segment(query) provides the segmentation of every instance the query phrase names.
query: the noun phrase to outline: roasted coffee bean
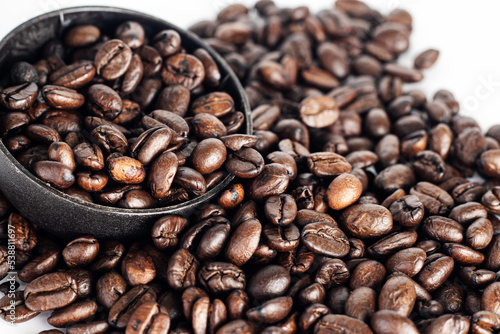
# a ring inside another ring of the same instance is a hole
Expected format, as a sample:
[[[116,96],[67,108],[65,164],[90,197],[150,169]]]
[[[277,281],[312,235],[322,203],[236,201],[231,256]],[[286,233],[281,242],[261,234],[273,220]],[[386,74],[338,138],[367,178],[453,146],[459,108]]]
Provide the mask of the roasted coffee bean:
[[[334,210],[341,210],[347,207],[356,202],[361,195],[363,191],[363,187],[361,181],[355,176],[351,174],[341,174],[334,179],[330,184],[327,191],[328,203],[329,207]]]
[[[41,92],[44,99],[48,105],[54,108],[61,109],[78,109],[84,104],[85,100],[84,96],[73,89],[60,86],[51,85],[47,85],[42,88]]]
[[[244,289],[246,285],[246,279],[242,270],[238,267],[232,264],[223,262],[210,262],[203,266],[198,273],[198,279],[202,286],[206,288],[210,292],[214,294],[223,294],[236,289]]]
[[[444,214],[448,213],[451,209],[454,203],[453,198],[446,192],[440,188],[428,182],[418,182],[414,187],[410,189],[410,194],[417,196],[423,204],[426,210],[430,214]]]
[[[412,277],[419,273],[423,267],[427,256],[425,251],[420,248],[408,248],[399,251],[391,256],[386,263],[386,267],[389,272],[400,272]]]
[[[340,220],[343,226],[348,232],[354,236],[362,239],[367,238],[373,238],[387,234],[393,228],[393,219],[390,211],[380,205],[370,204],[359,204],[348,207],[341,215]]]
[[[97,74],[101,75],[106,80],[113,80],[118,78],[125,74],[128,69],[132,59],[132,52],[129,46],[121,40],[117,39],[113,39],[106,42],[100,47],[95,55],[94,60]]]
[[[425,264],[423,268],[418,276],[418,282],[428,291],[433,291],[437,289],[450,275],[454,267],[454,262],[452,258],[441,254],[436,253],[428,257]]]
[[[28,284],[24,291],[24,296],[26,307],[33,311],[38,312],[47,311],[66,306],[73,302],[77,298],[76,289],[77,289],[76,282],[71,276],[63,272],[57,273],[50,273],[37,278]]]
[[[101,84],[93,84],[88,90],[88,108],[96,115],[100,117],[104,117],[105,119],[112,120],[116,118],[120,113],[123,106],[123,102],[119,95],[111,88],[105,85]]]
[[[27,137],[34,141],[36,141],[49,144],[55,142],[61,142],[62,140],[58,132],[52,128],[44,125],[36,124],[30,124],[26,129],[26,133]]]
[[[255,252],[258,246],[262,229],[261,223],[256,219],[248,219],[240,224],[234,231],[227,244],[225,254],[226,258],[231,262],[238,266],[241,266],[249,260]]]
[[[111,159],[108,163],[108,170],[109,174],[113,180],[120,183],[131,184],[139,184],[145,179],[146,173],[143,165],[137,160],[129,157],[124,156]]]
[[[352,272],[350,279],[349,285],[352,290],[361,287],[368,287],[373,289],[377,289],[381,285],[382,281],[385,277],[386,271],[385,267],[379,262],[374,260],[365,260],[358,264]]]
[[[395,311],[389,310],[381,310],[376,312],[372,315],[370,323],[373,330],[377,333],[403,333],[414,334],[419,333],[418,329],[412,321],[408,318]]]
[[[346,255],[350,251],[349,242],[344,233],[338,228],[327,223],[316,222],[308,224],[303,228],[301,235],[301,239],[305,246],[313,252],[319,254],[334,257],[338,257],[340,258]]]
[[[497,297],[500,291],[500,282],[496,282],[487,286],[484,291],[481,298],[481,307],[483,310],[492,312],[498,315],[500,310],[500,302]]]
[[[335,153],[322,152],[320,153],[315,153],[308,155],[307,162],[309,170],[316,175],[321,177],[334,176],[339,175],[343,173],[350,173],[353,167],[348,163],[346,159],[340,155]]]
[[[424,220],[422,227],[423,232],[430,238],[440,242],[455,242],[460,243],[463,239],[463,226],[459,224],[455,221],[451,219],[443,217],[437,216],[431,216]]]
[[[152,258],[143,250],[130,250],[124,257],[122,261],[121,268],[122,275],[128,283],[128,284],[132,286],[136,286],[146,284],[153,280],[156,275],[156,269]]]
[[[244,199],[245,194],[243,185],[241,183],[237,183],[230,186],[229,189],[224,190],[220,195],[219,199],[217,201],[218,205],[220,205],[223,209],[228,210],[232,209],[240,205]]]
[[[395,232],[388,235],[384,237],[368,247],[367,251],[370,256],[378,258],[386,256],[393,253],[398,250],[406,248],[414,245],[417,239],[418,235],[415,231],[403,231],[401,232]]]
[[[267,241],[269,246],[279,252],[285,252],[290,251],[294,249],[299,245],[300,239],[300,233],[298,228],[294,224],[290,224],[286,226],[282,226],[271,224],[266,224],[263,230],[263,234]]]
[[[20,251],[30,251],[36,246],[38,238],[34,226],[26,219],[20,215],[16,213],[11,213],[8,219],[8,229],[13,230],[9,234],[14,234],[13,243],[16,249]]]
[[[374,181],[376,186],[382,189],[387,192],[393,192],[401,188],[406,189],[415,184],[415,175],[413,170],[409,166],[401,164],[394,164],[389,166],[384,169],[376,176]]]
[[[82,62],[64,66],[55,71],[50,74],[49,79],[50,83],[54,85],[65,87],[71,89],[77,89],[81,88],[91,82],[95,75],[96,71],[94,65],[90,62]]]
[[[167,271],[167,279],[170,286],[175,289],[179,289],[195,285],[196,279],[196,275],[199,267],[199,263],[197,259],[188,251],[184,249],[180,249],[173,254],[170,259],[168,264]]]
[[[133,313],[143,304],[150,302],[154,302],[156,299],[156,292],[152,288],[145,285],[140,285],[135,287],[134,287],[120,297],[113,305],[109,311],[108,316],[108,322],[112,325],[120,329],[122,329],[126,327]]]
[[[150,332],[161,333],[168,333],[170,328],[171,319],[166,309],[156,302],[147,302],[140,305],[133,313],[130,318],[126,327],[126,333],[134,333],[141,334]]]
[[[291,281],[290,274],[284,267],[276,265],[269,265],[264,267],[255,273],[248,282],[248,292],[253,299],[260,300],[265,300],[277,297],[284,294],[289,288]]]
[[[293,222],[296,216],[297,212],[297,205],[293,197],[287,194],[276,196],[272,196],[267,199],[264,206],[264,213],[268,221],[274,224],[278,225],[285,226]]]
[[[191,155],[192,162],[195,169],[202,174],[208,174],[215,171],[221,167],[225,162],[227,153],[226,148],[224,144],[221,140],[214,138],[210,138],[200,141],[194,149]]]
[[[155,222],[151,231],[151,235],[153,242],[158,249],[163,250],[173,248],[177,245],[179,241],[178,236],[181,231],[187,226],[188,220],[180,216],[168,215],[161,218]]]
[[[393,202],[389,207],[389,209],[393,217],[394,222],[404,227],[412,227],[418,225],[422,220],[425,212],[424,207],[422,203],[417,196],[413,195],[409,195],[403,197],[400,199]]]
[[[65,327],[70,324],[81,322],[87,320],[93,316],[96,312],[98,307],[95,301],[84,301],[82,302],[78,302],[57,310],[53,312],[47,320],[50,325],[57,327]]]
[[[10,87],[3,89],[0,93],[0,100],[3,106],[10,110],[25,110],[30,108],[35,102],[37,98],[38,94],[38,88],[36,83],[31,82],[27,82],[20,85]]]
[[[115,303],[126,291],[127,284],[123,277],[114,271],[110,271],[102,276],[97,280],[96,287],[97,300],[101,304],[109,310]]]
[[[262,172],[264,167],[264,160],[260,153],[252,148],[243,148],[239,150],[231,153],[230,152],[227,159],[226,166],[227,171],[236,176],[243,178],[254,178]]]
[[[99,38],[101,33],[98,27],[91,25],[80,25],[74,27],[68,31],[65,35],[64,42],[67,46],[74,47],[82,47],[90,45],[96,42]]]
[[[38,277],[51,272],[55,269],[60,258],[60,254],[58,250],[53,249],[36,257],[25,265],[18,273],[20,279],[25,282],[29,283],[30,282]]]
[[[165,197],[169,191],[178,171],[178,162],[177,157],[174,153],[170,152],[164,152],[152,163],[148,177],[147,182],[149,188],[153,197],[157,199]]]
[[[75,178],[70,167],[60,162],[50,161],[39,161],[34,163],[33,170],[38,177],[44,181],[49,183],[54,186],[60,189],[65,189],[70,187],[75,182]]]
[[[78,164],[85,168],[93,171],[97,171],[102,169],[105,167],[103,154],[101,150],[97,145],[84,142],[84,143],[79,144],[73,148],[73,152],[77,163]]]
[[[276,163],[272,163],[265,166],[260,174],[255,178],[251,182],[248,189],[248,193],[250,197],[255,200],[260,200],[268,196],[276,195],[280,195],[285,191],[288,186],[289,180],[289,176],[287,171],[283,165]]]
[[[368,325],[359,320],[345,315],[337,314],[327,314],[319,319],[316,323],[314,330],[315,333],[324,333],[335,332],[354,333],[367,334],[372,333]]]
[[[416,301],[416,295],[414,283],[410,279],[403,276],[396,276],[387,280],[381,290],[378,299],[378,308],[381,310],[392,310],[397,312],[403,316],[410,316]]]
[[[95,259],[99,251],[99,245],[98,240],[91,236],[83,236],[73,240],[67,244],[62,253],[63,258],[67,266],[71,268],[85,266],[91,262]]]

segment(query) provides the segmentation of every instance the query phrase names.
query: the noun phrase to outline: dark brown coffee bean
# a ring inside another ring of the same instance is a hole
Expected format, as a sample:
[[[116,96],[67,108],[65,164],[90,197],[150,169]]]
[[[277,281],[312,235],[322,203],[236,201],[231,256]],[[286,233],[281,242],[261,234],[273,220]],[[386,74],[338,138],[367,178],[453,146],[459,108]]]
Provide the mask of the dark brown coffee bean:
[[[33,164],[33,170],[38,177],[44,181],[49,183],[54,186],[60,189],[65,189],[71,186],[75,182],[75,178],[72,172],[71,168],[60,162],[50,161],[39,161]]]
[[[98,40],[100,36],[100,32],[99,28],[93,25],[80,25],[74,27],[68,31],[65,35],[64,42],[67,46],[74,47],[82,47],[90,45],[94,43]]]
[[[463,239],[463,226],[459,224],[455,221],[451,219],[443,217],[437,216],[431,216],[424,220],[422,227],[423,232],[430,238],[440,242],[453,242],[460,243]]]
[[[228,260],[238,266],[240,266],[247,262],[251,258],[258,246],[262,229],[260,222],[256,219],[250,219],[241,223],[234,231],[227,244],[225,255]]]
[[[402,333],[415,334],[419,333],[418,329],[412,321],[408,318],[395,311],[387,310],[381,310],[376,312],[372,315],[370,323],[373,330],[377,333]]]
[[[169,285],[173,288],[178,290],[187,287],[195,285],[197,272],[198,272],[199,264],[198,260],[188,251],[185,249],[180,249],[173,254],[170,259],[168,263],[167,272],[167,278]]]
[[[145,285],[140,285],[133,288],[121,296],[113,305],[109,311],[108,318],[108,322],[115,327],[121,329],[125,328],[132,315],[139,307],[141,305],[148,302],[154,302],[156,299],[156,293],[152,288]]]
[[[97,280],[96,287],[96,296],[99,303],[103,305],[107,310],[111,309],[115,302],[119,300],[126,291],[127,284],[123,277],[114,271],[110,271],[102,276]]]
[[[258,327],[251,322],[245,320],[239,319],[238,320],[234,320],[226,324],[219,328],[220,329],[216,332],[219,334],[241,333],[250,334],[255,334],[259,333],[259,331]]]
[[[500,292],[500,282],[496,282],[487,286],[484,291],[481,298],[481,307],[483,310],[492,312],[497,314],[498,315],[500,308],[500,303],[497,297]]]
[[[341,174],[334,179],[330,184],[327,191],[328,203],[329,207],[335,210],[341,210],[349,206],[358,200],[362,193],[363,187],[361,181],[355,176],[351,174]]]
[[[86,323],[75,324],[68,326],[67,330],[65,331],[69,334],[75,334],[87,331],[88,332],[92,332],[98,334],[105,333],[109,328],[107,321],[103,320],[99,320],[101,321],[94,321]]]
[[[35,102],[37,98],[38,94],[38,88],[36,83],[30,82],[32,83],[23,83],[23,84],[3,89],[0,93],[0,100],[3,106],[10,110],[25,110],[30,108]]]
[[[423,267],[426,255],[425,251],[420,248],[408,248],[399,251],[391,256],[387,261],[386,265],[388,272],[401,272],[409,276],[412,277],[419,273]]]
[[[18,275],[21,280],[28,283],[37,278],[43,275],[53,271],[55,269],[60,258],[60,254],[59,251],[55,249],[39,255],[29,262],[19,271]]]
[[[327,314],[319,319],[316,323],[314,329],[314,333],[320,334],[327,333],[342,332],[348,334],[354,333],[365,334],[373,333],[372,332],[369,327],[363,322],[357,319],[352,318],[348,316],[340,314]]]
[[[428,182],[419,182],[414,187],[410,189],[410,194],[417,196],[424,205],[427,213],[432,214],[446,214],[450,211],[454,204],[454,200],[447,192],[440,188]]]
[[[122,261],[121,268],[122,275],[128,283],[128,284],[132,286],[136,286],[146,284],[152,281],[156,276],[156,269],[152,258],[143,250],[130,250],[124,257]]]
[[[389,206],[394,222],[402,226],[407,227],[412,227],[418,225],[422,220],[424,216],[424,206],[417,196],[413,195],[403,196],[401,199],[395,201]]]
[[[335,176],[344,173],[350,173],[353,167],[348,163],[344,157],[335,153],[322,152],[320,153],[315,153],[308,155],[307,162],[309,170],[316,175],[321,177],[330,176]]]
[[[341,258],[347,254],[350,248],[348,239],[342,231],[336,227],[332,226],[327,223],[316,222],[308,224],[302,229],[301,238],[306,247],[315,253],[328,256]]]
[[[493,227],[490,220],[486,218],[478,218],[467,228],[465,238],[467,244],[474,249],[479,250],[486,248],[490,243],[493,237],[494,232]]]
[[[177,168],[177,172],[174,177],[173,184],[183,187],[187,191],[196,195],[203,195],[206,191],[206,182],[202,175],[194,169],[187,167],[182,166],[182,167]]]
[[[45,85],[41,90],[42,95],[47,104],[52,107],[59,109],[78,109],[84,104],[85,100],[84,96],[73,89],[60,86],[50,85]]]
[[[62,140],[58,132],[50,127],[44,125],[38,124],[30,124],[26,129],[26,133],[27,137],[34,141],[38,141],[40,142],[49,144],[55,142],[61,142]]]
[[[84,142],[84,143],[79,144],[73,148],[73,151],[77,164],[89,169],[93,171],[97,171],[103,169],[105,165],[104,164],[104,159],[103,154],[101,150],[97,145]]]
[[[8,228],[13,231],[8,234],[14,234],[13,243],[16,249],[20,251],[30,251],[36,246],[38,238],[34,226],[26,219],[20,215],[16,213],[11,213],[8,219]]]
[[[283,165],[275,163],[267,164],[262,171],[257,177],[253,179],[249,186],[248,193],[251,198],[255,200],[261,200],[268,196],[279,195],[283,193],[288,186],[289,180],[288,172]]]
[[[222,262],[210,262],[201,268],[198,274],[198,278],[201,285],[213,294],[223,294],[236,289],[244,289],[246,285],[246,279],[242,270],[233,264]]]
[[[66,246],[62,253],[64,259],[67,266],[71,268],[74,267],[85,266],[91,262],[95,259],[99,251],[99,245],[98,240],[91,236],[83,236],[69,242]]]
[[[329,126],[333,124],[337,120],[339,116],[339,112],[338,107],[334,99],[327,96],[321,97],[313,97],[303,100],[300,106],[300,113],[302,121],[307,125],[314,128],[321,128]]]
[[[401,188],[406,189],[410,187],[415,184],[415,175],[413,169],[406,165],[400,164],[394,164],[383,169],[375,178],[374,182],[376,186],[388,192],[393,192]]]
[[[57,327],[65,327],[71,324],[81,322],[93,317],[97,310],[97,305],[95,301],[81,301],[83,302],[78,302],[57,310],[53,312],[47,320],[50,325]]]
[[[152,332],[157,333],[168,333],[170,328],[171,320],[167,310],[161,305],[155,302],[148,302],[140,305],[133,313],[130,318],[126,327],[126,332],[129,333],[140,334]]]
[[[223,92],[214,92],[202,96],[195,100],[192,105],[192,110],[194,114],[207,113],[217,117],[220,117],[226,115],[234,110],[234,101],[232,97],[228,94]]]
[[[371,204],[360,204],[358,205],[350,206],[343,212],[340,218],[342,224],[347,231],[354,236],[362,239],[367,238],[372,238],[387,234],[392,229],[393,223],[391,212],[385,208],[379,205]]]
[[[274,224],[278,225],[285,226],[293,222],[296,216],[297,212],[297,206],[295,201],[293,197],[287,194],[283,194],[278,196],[272,196],[267,199],[264,208],[264,213],[268,221]]]
[[[125,74],[128,69],[132,59],[132,52],[129,46],[122,41],[117,39],[113,39],[106,42],[99,48],[94,58],[94,63],[96,67],[97,74],[101,75],[106,80],[113,80],[118,78]]]
[[[197,58],[191,55],[185,54],[178,54],[168,57],[165,61],[162,71],[162,78],[165,84],[170,85],[174,85],[178,84],[182,85],[191,91],[202,83],[205,77],[205,71],[202,62]]]
[[[73,302],[77,298],[76,289],[77,289],[76,282],[71,276],[62,272],[43,275],[35,279],[28,284],[24,291],[24,296],[26,307],[33,311],[38,312],[47,311],[66,306]]]
[[[383,257],[391,254],[401,249],[404,249],[411,246],[416,242],[418,235],[415,231],[403,231],[392,233],[384,237],[373,244],[367,249],[368,254],[373,257]]]
[[[424,266],[417,278],[418,283],[419,283],[428,291],[433,291],[437,289],[451,274],[453,270],[454,266],[454,262],[452,258],[441,254],[435,254],[432,256],[428,257]]]
[[[178,236],[184,229],[187,226],[188,220],[180,216],[168,215],[163,217],[156,221],[152,228],[151,233],[152,240],[156,247],[162,250],[170,249],[176,247],[179,241]]]
[[[269,246],[279,252],[284,252],[291,251],[299,245],[300,239],[300,233],[298,229],[293,223],[283,227],[278,225],[270,224],[266,224],[263,230],[263,234],[267,241]]]
[[[434,49],[429,49],[425,51],[424,51],[417,56],[414,61],[414,67],[417,69],[426,69],[432,67],[437,60],[439,56],[439,51]]]
[[[119,95],[111,88],[105,85],[101,84],[94,84],[89,88],[88,93],[88,109],[98,116],[103,117],[108,120],[112,120],[116,118],[120,113],[123,107],[123,102]]]
[[[415,287],[413,283],[410,279],[403,276],[397,276],[391,278],[386,281],[381,290],[378,299],[378,308],[381,310],[392,310],[397,312],[403,316],[410,316],[416,301]]]
[[[227,153],[226,148],[224,144],[221,140],[214,138],[209,138],[201,141],[194,149],[192,153],[191,158],[193,165],[196,170],[202,174],[208,174],[215,171],[220,168],[225,161]]]
[[[350,288],[354,290],[360,287],[368,287],[374,289],[378,289],[381,285],[386,273],[386,269],[380,262],[373,260],[365,260],[355,267],[355,268],[352,272],[349,283]]]
[[[49,79],[50,83],[54,85],[65,87],[71,89],[77,89],[81,88],[91,82],[95,75],[96,71],[94,65],[90,62],[82,62],[64,66],[50,74]]]

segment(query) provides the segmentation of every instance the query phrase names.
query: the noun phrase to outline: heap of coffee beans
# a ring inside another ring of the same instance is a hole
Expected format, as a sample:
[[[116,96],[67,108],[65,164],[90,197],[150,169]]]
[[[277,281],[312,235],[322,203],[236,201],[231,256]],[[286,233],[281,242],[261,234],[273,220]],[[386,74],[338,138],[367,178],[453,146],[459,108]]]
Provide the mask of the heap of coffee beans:
[[[7,218],[3,227],[12,226],[16,235],[16,262],[20,279],[29,284],[15,296],[17,321],[26,321],[41,312],[54,310],[48,319],[50,325],[67,328],[67,333],[218,333],[360,333],[364,334],[463,333],[498,333],[500,329],[500,220],[494,215],[500,213],[500,126],[495,125],[484,134],[472,118],[459,115],[459,105],[450,92],[441,89],[430,101],[421,90],[405,90],[403,83],[422,80],[421,71],[435,63],[439,52],[429,49],[417,57],[413,68],[397,65],[396,58],[407,49],[412,25],[411,17],[405,10],[395,10],[385,16],[356,0],[338,0],[333,8],[312,15],[306,7],[283,9],[268,0],[261,0],[251,9],[241,5],[230,5],[219,14],[216,21],[205,21],[191,27],[226,58],[245,85],[251,105],[255,136],[235,135],[221,139],[227,149],[226,170],[237,176],[236,182],[190,217],[166,216],[153,223],[150,240],[138,240],[130,244],[82,236],[64,244],[13,212],[6,200],[0,200],[0,215]],[[8,271],[7,248],[0,246],[0,278]],[[7,319],[8,295],[0,299],[1,317]],[[469,180],[477,171],[484,179]],[[62,333],[54,329],[43,333]]]
[[[70,28],[63,36],[63,40],[50,40],[43,49],[43,58],[34,64],[19,62],[13,65],[10,72],[10,86],[0,91],[1,113],[0,134],[7,148],[15,155],[19,162],[48,184],[86,201],[127,208],[140,209],[176,204],[202,195],[228,175],[222,168],[227,156],[226,142],[233,142],[244,122],[244,114],[236,110],[233,97],[219,88],[224,79],[216,63],[205,49],[196,49],[191,55],[183,48],[180,35],[174,30],[159,31],[156,35],[147,36],[142,25],[133,21],[127,21],[117,26],[112,36],[105,35],[95,25],[81,25]]]

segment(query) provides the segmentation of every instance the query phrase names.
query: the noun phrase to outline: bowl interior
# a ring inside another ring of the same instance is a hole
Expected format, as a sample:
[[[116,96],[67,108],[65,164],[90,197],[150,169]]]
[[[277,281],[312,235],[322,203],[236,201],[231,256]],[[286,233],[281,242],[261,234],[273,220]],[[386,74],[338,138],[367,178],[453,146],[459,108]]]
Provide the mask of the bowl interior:
[[[15,207],[24,215],[39,225],[54,233],[65,236],[84,232],[92,224],[88,219],[98,220],[99,229],[95,228],[87,232],[106,237],[119,237],[141,232],[145,223],[167,214],[189,215],[200,205],[206,202],[218,194],[235,178],[231,175],[226,176],[222,182],[203,195],[180,204],[167,207],[148,209],[126,209],[110,207],[86,202],[70,196],[44,183],[22,166],[0,140],[0,167],[4,171],[0,176],[0,188]],[[219,90],[228,92],[234,99],[236,109],[245,113],[245,123],[241,131],[250,135],[252,130],[250,115],[250,109],[243,89],[236,76],[221,56],[195,35],[160,19],[141,13],[124,9],[109,7],[75,7],[48,13],[34,18],[21,25],[8,34],[0,43],[0,84],[5,85],[10,66],[15,62],[23,60],[32,62],[39,58],[43,45],[51,39],[60,37],[68,27],[81,24],[93,24],[101,28],[103,33],[113,37],[114,27],[127,20],[135,20],[143,25],[148,37],[164,29],[174,29],[181,35],[183,47],[189,52],[201,47],[206,49],[215,60],[221,72],[222,78]],[[102,224],[114,220],[116,226],[111,226],[113,233],[101,232]],[[85,225],[85,228],[77,228],[78,225]],[[54,221],[58,227],[54,229]],[[134,229],[131,225],[137,225]]]

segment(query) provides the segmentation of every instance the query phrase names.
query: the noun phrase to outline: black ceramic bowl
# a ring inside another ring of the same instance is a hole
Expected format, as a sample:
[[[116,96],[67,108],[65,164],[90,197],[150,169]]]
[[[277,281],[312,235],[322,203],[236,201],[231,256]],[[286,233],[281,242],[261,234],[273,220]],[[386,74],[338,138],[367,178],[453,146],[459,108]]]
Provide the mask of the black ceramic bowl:
[[[64,238],[69,238],[83,234],[91,234],[100,238],[112,238],[124,240],[148,235],[153,222],[162,216],[169,214],[186,216],[218,194],[234,179],[230,174],[219,184],[203,195],[181,204],[162,208],[133,210],[109,207],[90,203],[71,197],[43,182],[21,165],[0,141],[0,189],[19,212],[28,219],[42,228]],[[39,58],[39,53],[42,47],[49,39],[60,36],[67,27],[80,24],[93,24],[98,26],[105,32],[112,32],[117,25],[127,20],[139,21],[145,29],[148,36],[165,29],[174,29],[181,35],[183,46],[189,52],[201,47],[207,50],[215,60],[221,72],[222,77],[220,89],[229,93],[234,99],[236,108],[244,113],[246,118],[244,129],[246,133],[251,133],[250,109],[243,89],[236,76],[221,56],[195,35],[160,19],[141,13],[124,9],[108,7],[74,7],[51,12],[31,19],[10,32],[0,43],[0,79],[5,78],[11,64],[21,60],[31,61]]]

